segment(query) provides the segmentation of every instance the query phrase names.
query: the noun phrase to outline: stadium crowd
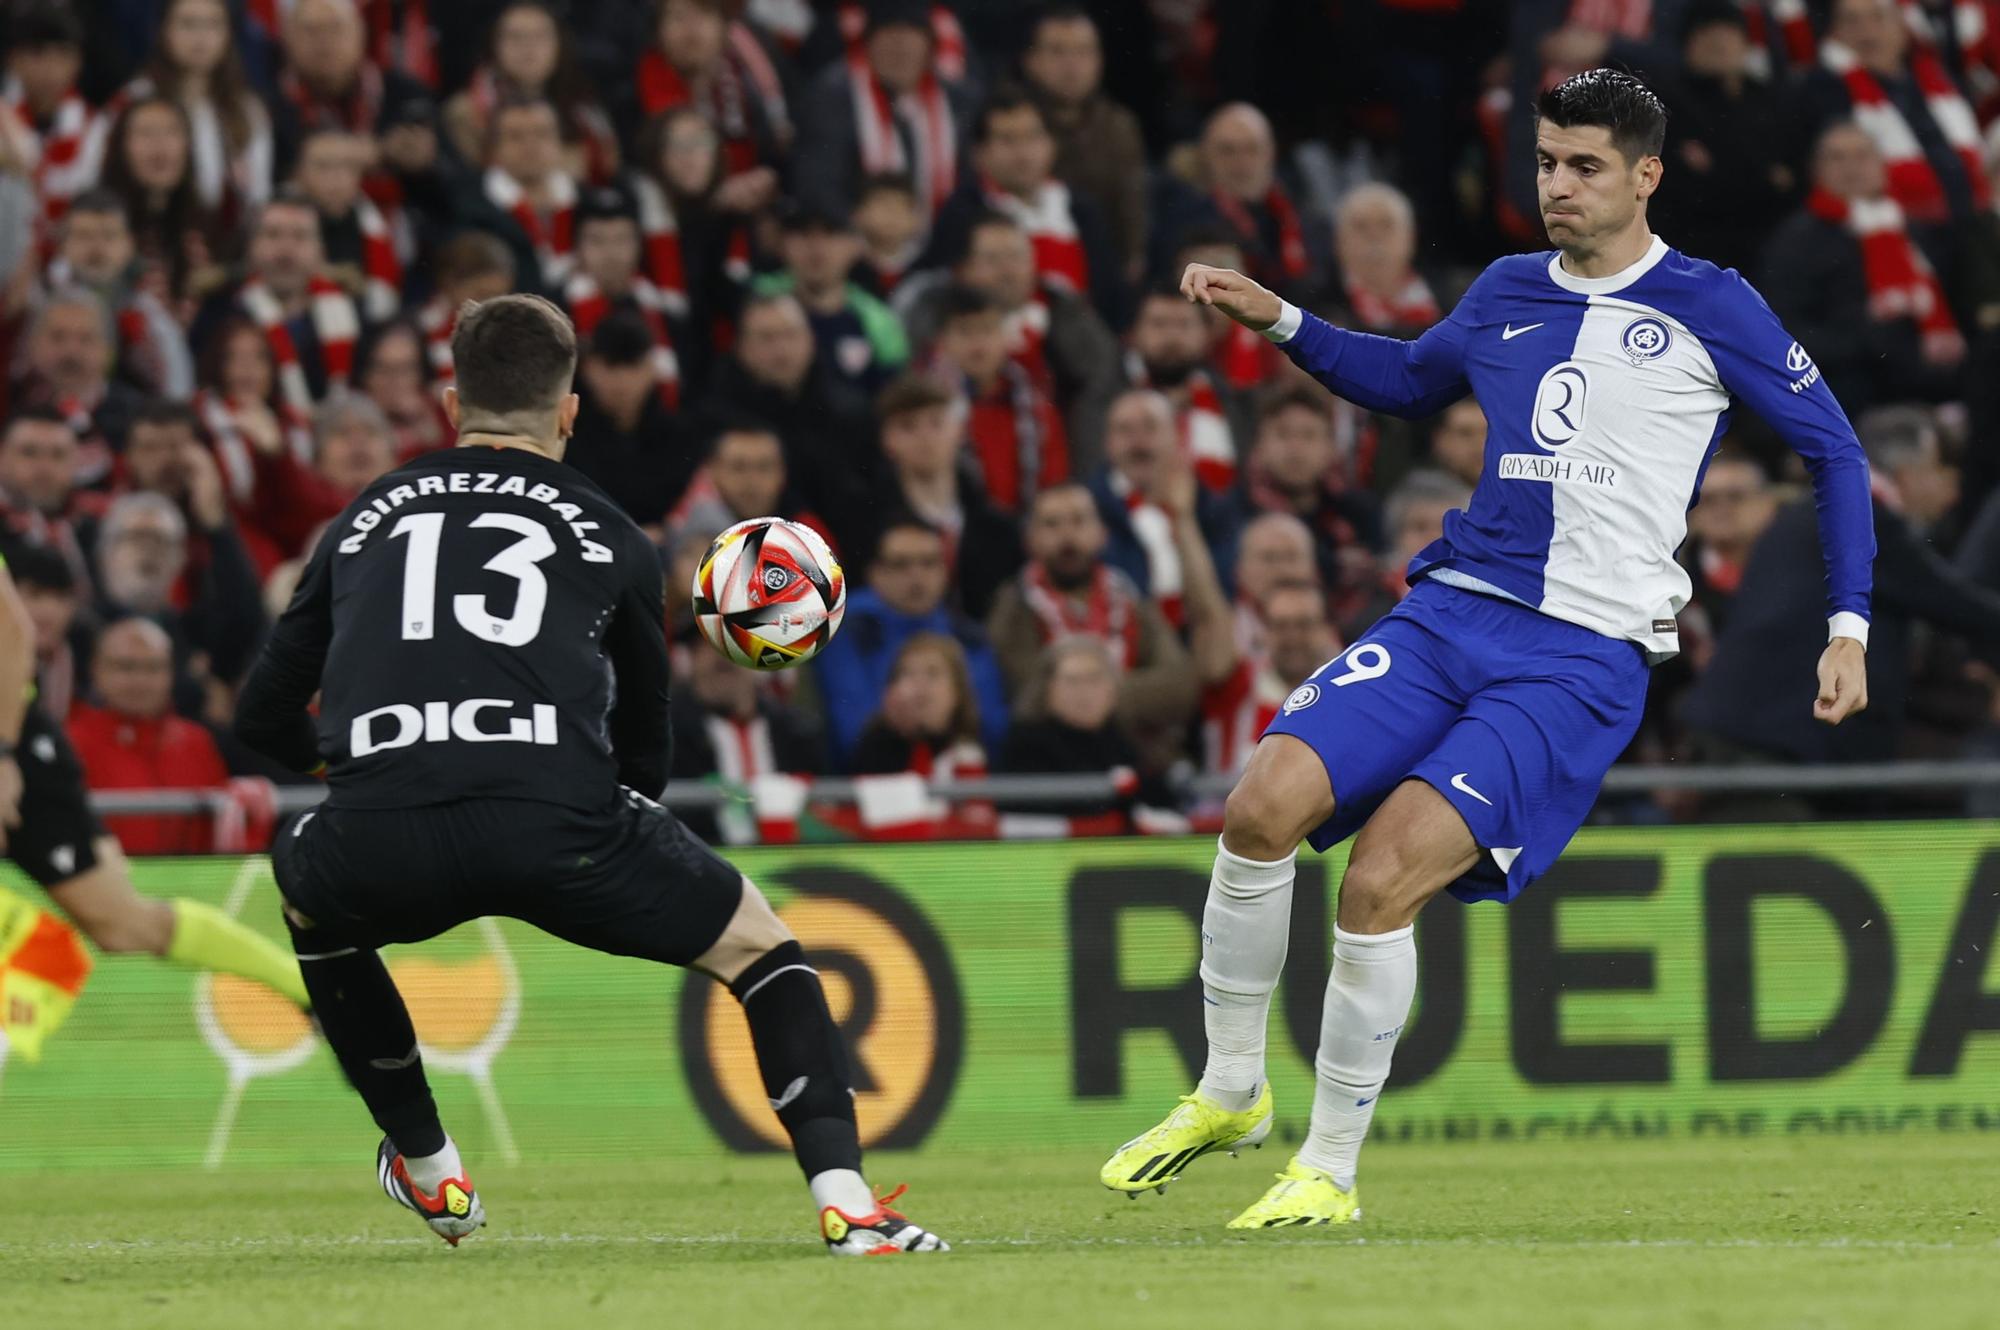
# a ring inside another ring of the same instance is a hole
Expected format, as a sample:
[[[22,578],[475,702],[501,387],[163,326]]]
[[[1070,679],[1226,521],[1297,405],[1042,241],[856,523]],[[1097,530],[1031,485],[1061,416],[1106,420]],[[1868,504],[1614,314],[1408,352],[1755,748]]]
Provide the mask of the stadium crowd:
[[[1845,761],[2000,750],[2000,5],[1926,0],[1323,0],[953,0],[28,0],[5,9],[0,161],[0,485],[12,572],[36,621],[40,695],[65,721],[96,788],[231,787],[251,813],[270,770],[228,738],[233,693],[325,524],[370,480],[450,438],[438,402],[460,303],[515,289],[543,292],[569,310],[582,337],[581,414],[568,456],[658,540],[678,658],[675,773],[756,791],[696,825],[727,842],[791,834],[815,816],[865,834],[1053,833],[1186,826],[1171,777],[1235,771],[1291,688],[1407,593],[1401,570],[1479,479],[1486,421],[1470,398],[1422,421],[1376,417],[1329,396],[1262,340],[1176,294],[1186,262],[1235,266],[1340,325],[1409,339],[1439,320],[1485,261],[1543,244],[1533,195],[1532,99],[1575,69],[1619,62],[1659,87],[1672,112],[1655,229],[1756,282],[1851,413],[1872,461],[1880,536],[1868,713],[1835,731],[1812,724],[1804,691],[1825,632],[1813,513],[1793,461],[1753,417],[1736,416],[1690,520],[1682,656],[1659,670],[1633,760]],[[724,525],[771,512],[815,526],[841,554],[852,586],[844,630],[808,669],[754,676],[691,644],[690,571]],[[1129,771],[1101,807],[943,807],[909,779],[872,782],[858,809],[812,809],[810,776]],[[136,853],[222,845],[213,818],[114,818]],[[1666,794],[1607,809],[1629,819],[1714,813]]]

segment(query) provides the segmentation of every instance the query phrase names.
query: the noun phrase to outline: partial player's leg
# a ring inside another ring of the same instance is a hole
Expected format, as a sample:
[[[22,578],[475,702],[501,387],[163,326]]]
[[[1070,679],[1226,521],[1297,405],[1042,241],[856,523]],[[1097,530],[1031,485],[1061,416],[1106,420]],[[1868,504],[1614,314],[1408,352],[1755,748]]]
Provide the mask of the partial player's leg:
[[[1324,1001],[1311,1128],[1306,1144],[1265,1197],[1231,1222],[1231,1228],[1258,1228],[1346,1222],[1361,1217],[1354,1177],[1358,1154],[1389,1071],[1395,1045],[1409,1014],[1416,990],[1415,916],[1425,903],[1475,865],[1480,851],[1460,814],[1427,783],[1410,779],[1396,789],[1359,833],[1341,885],[1333,957]]]
[[[888,1207],[897,1193],[878,1199],[864,1179],[847,1054],[815,971],[802,948],[756,887],[653,802],[633,796],[607,843],[587,852],[592,870],[519,896],[510,911],[556,936],[594,949],[699,969],[724,983],[743,1007],[766,1092],[807,1180],[829,1251],[840,1256],[945,1251],[949,1245]]]
[[[1100,1170],[1103,1185],[1130,1195],[1168,1183],[1195,1160],[1211,1152],[1260,1143],[1270,1132],[1273,1107],[1264,1072],[1270,1002],[1286,959],[1297,846],[1308,837],[1321,851],[1351,833],[1456,718],[1464,700],[1448,650],[1423,615],[1438,592],[1424,589],[1297,689],[1260,743],[1225,808],[1225,823],[1203,915],[1201,973],[1208,1057],[1199,1086],[1158,1125],[1123,1145]]]

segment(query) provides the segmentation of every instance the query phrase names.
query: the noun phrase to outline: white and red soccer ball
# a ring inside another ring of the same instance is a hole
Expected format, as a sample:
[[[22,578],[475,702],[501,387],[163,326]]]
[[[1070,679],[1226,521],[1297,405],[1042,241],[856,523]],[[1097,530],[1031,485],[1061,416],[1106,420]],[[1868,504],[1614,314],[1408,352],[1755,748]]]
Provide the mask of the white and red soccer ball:
[[[830,641],[844,617],[846,592],[843,570],[824,540],[812,529],[774,516],[744,520],[721,532],[703,556],[693,581],[693,607],[699,631],[716,650],[735,664],[757,670],[787,669],[812,658]]]

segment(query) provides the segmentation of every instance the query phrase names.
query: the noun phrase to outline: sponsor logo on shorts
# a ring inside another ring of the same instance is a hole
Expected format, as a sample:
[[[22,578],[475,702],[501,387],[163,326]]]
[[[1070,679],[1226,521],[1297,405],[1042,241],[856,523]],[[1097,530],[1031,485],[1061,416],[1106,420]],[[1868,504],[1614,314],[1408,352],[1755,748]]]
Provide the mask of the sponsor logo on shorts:
[[[1286,715],[1310,706],[1317,702],[1322,694],[1317,684],[1309,682],[1299,686],[1286,698],[1282,710]]]
[[[1605,489],[1617,486],[1617,468],[1607,463],[1572,460],[1539,454],[1507,453],[1499,457],[1498,476],[1504,480],[1522,480]]]

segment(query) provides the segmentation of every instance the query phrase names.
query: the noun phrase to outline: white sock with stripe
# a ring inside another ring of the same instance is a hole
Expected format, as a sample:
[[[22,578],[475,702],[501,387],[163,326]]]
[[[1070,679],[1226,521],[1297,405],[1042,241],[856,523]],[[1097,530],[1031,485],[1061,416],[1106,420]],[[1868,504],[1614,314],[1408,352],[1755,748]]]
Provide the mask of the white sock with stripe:
[[[1298,1156],[1300,1162],[1331,1175],[1343,1190],[1353,1187],[1359,1153],[1391,1065],[1394,1049],[1414,1001],[1417,968],[1413,925],[1383,934],[1355,934],[1336,927],[1333,961],[1327,985],[1316,1071],[1317,1084],[1308,1137]]]
[[[465,1170],[454,1142],[447,1136],[444,1148],[439,1152],[426,1156],[403,1155],[405,1168],[410,1180],[427,1195],[435,1196],[445,1181],[465,1177]]]
[[[1220,841],[1202,922],[1202,981],[1208,1056],[1198,1092],[1213,1104],[1238,1112],[1251,1108],[1263,1086],[1269,1006],[1287,954],[1297,854],[1275,861],[1253,861],[1230,852]]]

